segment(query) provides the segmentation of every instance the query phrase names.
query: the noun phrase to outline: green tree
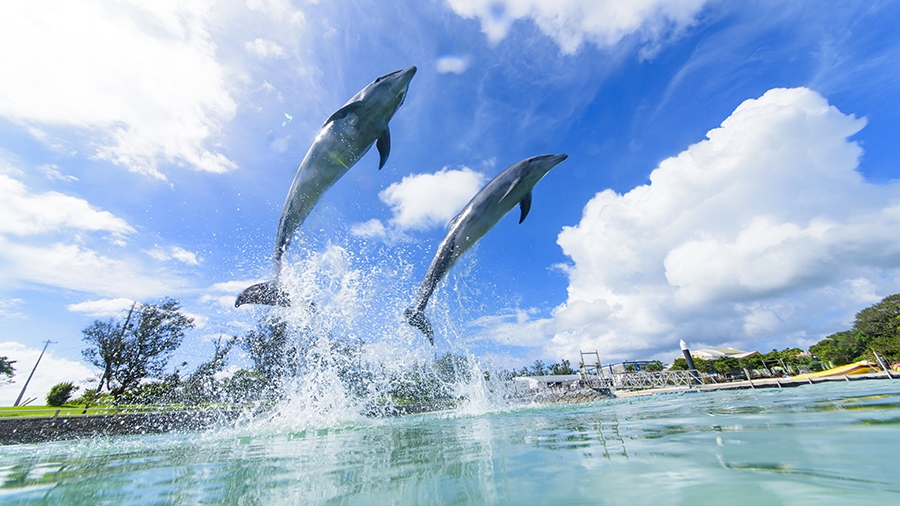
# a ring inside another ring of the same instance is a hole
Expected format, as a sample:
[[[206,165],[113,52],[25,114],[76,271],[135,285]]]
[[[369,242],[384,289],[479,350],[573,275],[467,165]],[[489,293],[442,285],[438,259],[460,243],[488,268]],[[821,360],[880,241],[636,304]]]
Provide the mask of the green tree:
[[[821,341],[810,347],[810,352],[835,366],[851,363],[865,358],[874,359],[871,351],[877,351],[891,361],[900,360],[900,331],[897,324],[900,319],[900,294],[894,294],[869,307],[862,310],[856,314],[852,329],[830,335]]]
[[[546,370],[543,361],[539,360],[535,360],[535,361],[530,370],[530,374],[536,376],[546,375]]]
[[[432,367],[435,373],[440,380],[446,383],[468,382],[471,378],[471,368],[467,356],[448,352],[441,357],[434,360]]]
[[[551,364],[550,368],[551,374],[556,375],[570,375],[575,374],[575,370],[572,369],[570,362],[566,359],[562,359],[560,363]]]
[[[46,396],[46,405],[56,407],[62,406],[67,402],[68,402],[71,396],[79,388],[70,382],[65,382],[54,385]]]
[[[714,361],[696,357],[692,357],[695,367],[699,372],[706,373],[710,373],[715,372]],[[687,362],[684,357],[679,357],[674,360],[670,370],[688,370]]]
[[[83,341],[92,346],[82,351],[84,358],[93,365],[103,370],[98,389],[107,388],[114,397],[119,398],[127,389],[138,386],[144,378],[162,378],[170,356],[180,345],[187,329],[193,328],[193,320],[181,313],[179,301],[166,298],[158,304],[145,304],[125,322],[95,321],[83,331]]]
[[[296,371],[301,355],[297,339],[292,334],[285,320],[275,317],[265,317],[257,323],[257,328],[249,331],[237,341],[239,345],[246,352],[253,363],[253,370],[257,372],[264,382],[275,388],[285,376]]]
[[[693,359],[696,368],[699,372],[708,374],[716,372],[715,365],[714,366],[715,361],[694,357]]]
[[[884,298],[883,300],[857,313],[853,327],[853,330],[870,338],[876,339],[881,338],[894,338],[898,337],[897,321],[900,316],[900,294],[896,294]]]
[[[739,359],[739,365],[741,369],[753,370],[758,369],[764,369],[762,356],[758,354],[755,354]]]
[[[834,367],[851,363],[866,352],[868,341],[865,337],[851,330],[832,334],[816,344],[810,347],[810,352],[822,359],[831,362]]]
[[[13,365],[16,361],[11,361],[5,356],[0,356],[0,375],[6,376],[6,381],[10,381],[12,378],[15,372]]]
[[[662,362],[658,360],[654,360],[647,364],[645,368],[646,372],[656,372],[661,371],[663,370],[663,366]]]
[[[713,367],[716,372],[723,375],[729,375],[741,370],[740,369],[740,363],[738,359],[733,357],[725,357],[723,356],[713,361]]]
[[[215,379],[215,375],[224,370],[227,365],[227,356],[237,340],[237,336],[226,339],[220,337],[214,344],[213,356],[210,360],[199,365],[195,371],[184,381],[184,393],[187,400],[209,402],[217,399],[222,392],[222,384]]]

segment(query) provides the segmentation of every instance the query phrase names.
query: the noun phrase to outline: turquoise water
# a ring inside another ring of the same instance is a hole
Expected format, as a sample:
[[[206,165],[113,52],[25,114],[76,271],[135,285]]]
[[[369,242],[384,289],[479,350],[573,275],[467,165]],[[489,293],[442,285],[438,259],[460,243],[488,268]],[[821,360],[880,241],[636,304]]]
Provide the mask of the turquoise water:
[[[208,432],[110,438],[86,441],[0,447],[0,501],[4,504],[549,504],[837,504],[848,501],[896,504],[900,501],[900,381],[871,380],[811,385],[794,388],[684,394],[613,400],[578,405],[466,406],[460,412],[382,419],[318,419],[282,410],[281,417]]]

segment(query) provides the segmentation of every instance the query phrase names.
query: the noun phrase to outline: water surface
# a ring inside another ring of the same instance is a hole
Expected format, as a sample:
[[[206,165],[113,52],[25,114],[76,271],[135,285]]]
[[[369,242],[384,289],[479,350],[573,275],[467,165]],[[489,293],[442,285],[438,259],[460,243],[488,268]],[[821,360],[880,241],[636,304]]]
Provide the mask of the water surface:
[[[900,381],[871,380],[810,385],[795,388],[683,394],[612,400],[579,405],[465,406],[458,412],[383,419],[356,417],[312,417],[284,409],[280,417],[207,432],[108,438],[94,440],[0,447],[0,502],[8,504],[553,504],[835,504],[847,501],[892,504],[900,502],[900,473],[897,466],[900,437]]]

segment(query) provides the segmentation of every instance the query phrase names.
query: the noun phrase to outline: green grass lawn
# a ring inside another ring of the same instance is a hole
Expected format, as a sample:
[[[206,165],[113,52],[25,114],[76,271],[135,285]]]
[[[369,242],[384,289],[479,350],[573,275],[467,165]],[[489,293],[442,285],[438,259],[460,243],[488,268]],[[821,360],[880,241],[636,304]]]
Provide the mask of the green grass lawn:
[[[0,419],[17,418],[50,418],[55,416],[64,417],[96,415],[107,415],[133,413],[150,413],[184,411],[188,409],[182,406],[163,406],[133,405],[107,406],[96,406],[85,409],[84,405],[67,405],[60,407],[44,406],[0,407]]]
[[[102,405],[95,405],[85,409],[84,405],[78,404],[67,404],[61,407],[41,406],[0,407],[0,419],[21,418],[43,418],[100,415],[152,413],[199,412],[230,410],[239,410],[254,406],[250,404],[214,403],[200,403],[188,405],[172,403],[174,404],[154,404],[150,405],[138,404]]]

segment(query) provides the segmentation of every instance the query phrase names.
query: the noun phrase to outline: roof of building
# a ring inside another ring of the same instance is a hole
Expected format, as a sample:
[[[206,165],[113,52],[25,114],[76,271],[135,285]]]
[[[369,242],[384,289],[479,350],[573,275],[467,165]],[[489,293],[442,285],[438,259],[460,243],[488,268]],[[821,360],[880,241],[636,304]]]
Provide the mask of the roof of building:
[[[727,347],[722,348],[714,348],[695,350],[690,351],[692,357],[705,359],[707,360],[725,357],[738,358],[738,359],[760,354],[758,351],[749,352]]]

